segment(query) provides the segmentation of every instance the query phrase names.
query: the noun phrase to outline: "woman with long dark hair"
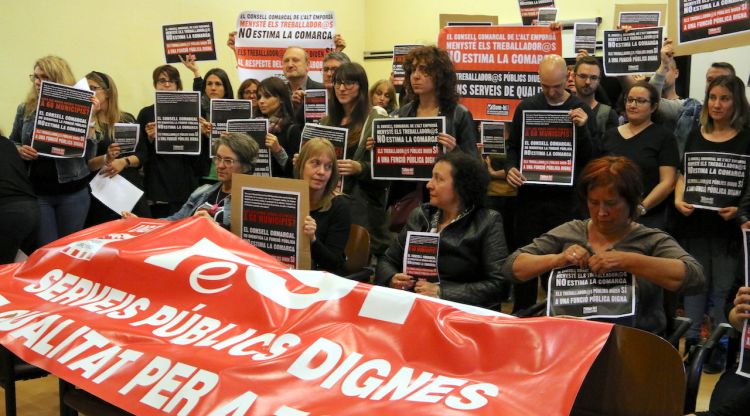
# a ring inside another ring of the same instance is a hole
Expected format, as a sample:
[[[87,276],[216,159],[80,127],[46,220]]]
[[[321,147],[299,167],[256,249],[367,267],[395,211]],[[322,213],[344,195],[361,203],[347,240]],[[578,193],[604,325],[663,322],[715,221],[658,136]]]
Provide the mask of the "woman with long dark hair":
[[[276,177],[292,177],[292,163],[291,156],[299,151],[300,139],[301,134],[299,126],[295,124],[294,113],[289,88],[278,78],[272,77],[264,80],[260,83],[257,91],[260,117],[268,119],[268,133],[265,140],[266,147],[270,150],[272,157],[272,174]]]
[[[359,63],[346,63],[337,68],[333,76],[334,95],[329,103],[329,115],[322,120],[320,124],[348,128],[347,149],[347,159],[338,161],[339,172],[344,178],[343,192],[353,197],[352,222],[361,225],[367,229],[371,238],[371,253],[378,258],[387,248],[391,239],[386,227],[387,218],[385,210],[389,181],[372,180],[369,153],[366,148],[367,138],[371,136],[372,121],[377,118],[387,117],[384,111],[378,107],[373,108],[370,103],[368,92],[369,85],[366,72]]]

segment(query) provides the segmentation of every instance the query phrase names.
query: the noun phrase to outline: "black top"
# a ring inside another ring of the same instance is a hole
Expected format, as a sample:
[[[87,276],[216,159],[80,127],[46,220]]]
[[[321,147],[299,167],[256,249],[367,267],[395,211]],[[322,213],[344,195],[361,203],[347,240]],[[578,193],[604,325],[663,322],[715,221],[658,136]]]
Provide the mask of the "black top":
[[[734,221],[725,221],[716,211],[703,209],[695,209],[689,217],[678,215],[680,226],[677,228],[682,236],[689,237],[712,237],[731,238],[739,241],[741,237],[740,229]],[[750,131],[742,130],[730,140],[719,143],[706,140],[698,128],[691,130],[686,143],[685,152],[717,152],[744,155],[750,154]],[[684,163],[679,167],[684,170]],[[739,203],[739,199],[735,204]]]
[[[341,195],[333,198],[331,207],[323,212],[319,210],[311,211],[310,215],[316,222],[316,241],[311,244],[311,256],[314,270],[324,270],[339,274],[345,261],[344,249],[347,244],[351,226],[351,218],[349,197]]]
[[[16,147],[8,138],[0,135],[0,203],[5,203],[21,200],[37,199],[27,175],[26,168],[24,163],[20,156]]]
[[[679,153],[676,140],[672,133],[659,124],[654,123],[629,139],[625,139],[619,132],[618,128],[610,129],[602,137],[602,152],[607,155],[625,156],[634,162],[640,168],[643,184],[643,197],[647,196],[660,181],[659,167],[666,166],[679,167]],[[669,197],[655,207],[649,207],[649,213],[657,213],[666,208]]]
[[[156,202],[184,203],[193,191],[197,188],[200,178],[206,174],[210,165],[207,137],[202,134],[201,155],[156,154],[155,142],[150,141],[144,127],[149,123],[155,121],[154,104],[142,109],[138,115],[137,120],[141,127],[140,136],[147,147],[147,159],[144,165],[144,173],[145,191],[147,199]]]

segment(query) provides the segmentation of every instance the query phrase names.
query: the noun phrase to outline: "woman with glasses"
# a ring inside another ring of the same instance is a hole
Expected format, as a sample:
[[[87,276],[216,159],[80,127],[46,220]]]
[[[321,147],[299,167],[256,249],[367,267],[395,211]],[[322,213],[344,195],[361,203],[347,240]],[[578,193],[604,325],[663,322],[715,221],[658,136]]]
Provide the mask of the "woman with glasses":
[[[637,206],[639,222],[649,227],[667,230],[667,206],[666,199],[674,189],[677,176],[677,167],[679,163],[679,155],[676,140],[672,133],[659,124],[652,121],[652,116],[659,107],[659,94],[655,87],[642,80],[629,87],[623,94],[626,113],[628,122],[618,127],[610,129],[603,134],[601,142],[601,150],[605,155],[624,156],[635,162],[641,172],[644,194],[641,203]]]
[[[145,159],[147,151],[145,140],[140,140],[134,152],[122,153],[120,147],[114,140],[116,123],[135,123],[135,118],[129,113],[121,111],[118,102],[118,89],[113,79],[107,74],[95,70],[85,76],[90,90],[94,92],[100,103],[98,111],[91,117],[94,123],[94,139],[97,144],[97,156],[89,160],[88,165],[91,170],[106,177],[113,177],[119,174],[124,178],[139,188],[143,189],[143,179],[139,172],[139,168]],[[90,226],[117,219],[119,215],[104,205],[97,198],[92,198],[85,226]],[[134,212],[141,216],[149,216],[148,204],[143,196],[134,207]]]
[[[10,138],[15,144],[22,159],[26,162],[29,177],[34,191],[38,197],[41,219],[37,241],[40,246],[82,229],[84,225],[90,202],[90,198],[87,187],[90,172],[87,162],[96,153],[96,144],[89,139],[84,157],[68,158],[55,158],[42,156],[31,146],[35,115],[42,81],[48,81],[68,85],[75,85],[75,79],[67,62],[58,56],[47,56],[35,61],[33,72],[29,77],[33,84],[24,103],[18,106]],[[94,112],[98,111],[99,100],[94,96]]]
[[[144,108],[139,112],[137,120],[141,127],[140,137],[146,142],[148,153],[147,159],[144,164],[144,179],[146,190],[145,195],[150,204],[151,214],[155,217],[165,217],[176,212],[199,183],[199,179],[207,173],[210,166],[207,149],[208,145],[207,135],[210,134],[210,124],[204,118],[200,117],[201,127],[204,135],[201,155],[156,154],[156,129],[154,104]],[[170,65],[163,65],[156,68],[152,74],[153,85],[157,91],[181,91],[183,85],[178,71]]]
[[[389,182],[373,180],[371,174],[369,153],[366,149],[367,140],[372,134],[372,120],[388,116],[380,107],[372,107],[369,100],[367,75],[363,67],[356,63],[346,63],[337,68],[333,76],[334,95],[329,103],[329,115],[321,120],[322,125],[348,128],[346,159],[338,161],[338,168],[344,182],[343,192],[353,197],[352,214],[352,222],[361,225],[367,229],[371,238],[371,253],[377,257],[383,254],[390,243],[391,238],[386,227],[387,218],[385,210]]]
[[[251,78],[243,81],[240,85],[237,92],[237,99],[251,100],[253,103],[253,115],[257,115],[259,110],[258,103],[258,96],[257,94],[260,83],[260,81],[256,79]]]
[[[193,191],[178,211],[162,219],[173,221],[186,218],[190,216],[200,216],[214,220],[227,230],[231,225],[231,205],[232,175],[236,173],[252,174],[254,169],[253,165],[257,157],[259,149],[258,145],[252,138],[242,133],[227,133],[214,141],[213,148],[214,155],[213,160],[216,165],[218,181],[213,184],[203,185]],[[123,218],[136,217],[131,212],[122,212]]]
[[[262,81],[258,88],[258,102],[260,113],[260,117],[268,119],[268,133],[265,140],[266,147],[270,150],[272,157],[272,175],[276,177],[292,177],[292,161],[291,156],[299,151],[300,139],[301,134],[299,126],[295,122],[290,92],[287,86],[279,78],[271,77]]]

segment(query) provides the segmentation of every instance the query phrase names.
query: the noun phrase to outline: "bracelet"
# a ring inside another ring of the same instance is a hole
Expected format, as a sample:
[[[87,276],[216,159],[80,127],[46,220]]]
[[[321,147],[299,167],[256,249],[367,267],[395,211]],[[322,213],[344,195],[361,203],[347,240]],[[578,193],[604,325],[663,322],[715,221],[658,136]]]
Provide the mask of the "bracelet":
[[[126,167],[131,167],[131,163],[129,157],[125,157],[124,159],[126,164]]]

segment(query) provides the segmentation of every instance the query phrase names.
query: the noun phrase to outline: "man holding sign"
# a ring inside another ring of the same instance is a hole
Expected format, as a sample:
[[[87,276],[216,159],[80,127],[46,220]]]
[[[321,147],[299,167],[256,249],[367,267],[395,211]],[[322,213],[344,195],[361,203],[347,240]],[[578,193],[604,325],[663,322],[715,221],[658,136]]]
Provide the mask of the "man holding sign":
[[[523,100],[519,105],[514,115],[507,143],[507,156],[506,169],[508,182],[519,189],[518,196],[518,225],[515,230],[514,243],[520,246],[528,244],[536,237],[548,230],[579,216],[572,186],[524,185],[527,179],[519,169],[520,165],[523,130],[524,111],[549,110],[567,111],[569,120],[573,123],[575,131],[574,150],[573,183],[578,172],[590,159],[592,152],[591,138],[595,137],[596,127],[595,117],[591,116],[591,110],[582,100],[566,90],[567,70],[565,61],[560,55],[546,55],[539,65],[539,75],[542,92]],[[536,300],[536,281],[526,285],[516,285],[514,290],[517,297],[513,308],[517,311],[533,305]]]

